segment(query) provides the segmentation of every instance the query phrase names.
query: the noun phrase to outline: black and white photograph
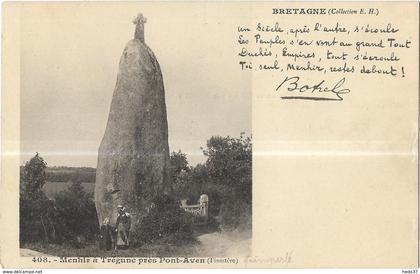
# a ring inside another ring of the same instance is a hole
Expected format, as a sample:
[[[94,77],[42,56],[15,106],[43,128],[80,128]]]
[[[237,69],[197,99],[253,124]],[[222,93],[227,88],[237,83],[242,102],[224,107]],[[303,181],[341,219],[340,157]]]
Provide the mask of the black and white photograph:
[[[243,83],[240,75],[224,72],[230,64],[221,58],[229,48],[220,48],[215,37],[196,34],[218,27],[217,23],[194,17],[175,22],[176,16],[162,18],[158,12],[150,13],[133,10],[129,13],[116,11],[111,17],[105,16],[99,21],[88,21],[89,9],[78,9],[81,13],[71,18],[65,9],[43,16],[44,9],[35,9],[35,13],[22,20],[22,28],[29,37],[23,37],[21,51],[21,156],[19,210],[19,235],[21,256],[33,256],[37,254],[60,256],[118,257],[143,256],[147,257],[210,256],[249,256],[252,232],[252,151],[250,86]]]

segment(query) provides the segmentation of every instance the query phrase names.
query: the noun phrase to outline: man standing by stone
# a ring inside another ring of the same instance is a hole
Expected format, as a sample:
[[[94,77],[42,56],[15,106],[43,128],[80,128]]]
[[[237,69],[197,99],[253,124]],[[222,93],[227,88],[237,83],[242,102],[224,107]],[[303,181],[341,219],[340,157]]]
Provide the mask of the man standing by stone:
[[[116,223],[117,240],[116,244],[116,248],[125,249],[129,247],[129,234],[131,226],[131,218],[129,214],[122,205],[118,205],[117,210],[118,208],[118,215]]]

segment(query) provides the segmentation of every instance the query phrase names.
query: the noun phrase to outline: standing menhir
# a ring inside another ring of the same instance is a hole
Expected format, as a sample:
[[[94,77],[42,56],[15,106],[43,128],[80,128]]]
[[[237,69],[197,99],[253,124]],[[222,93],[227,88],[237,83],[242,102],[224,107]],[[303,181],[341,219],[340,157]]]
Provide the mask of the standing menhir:
[[[120,59],[118,76],[111,104],[106,130],[99,148],[95,190],[95,201],[100,224],[107,217],[113,226],[117,220],[117,205],[123,204],[132,217],[131,230],[136,230],[139,218],[145,215],[153,197],[160,193],[166,193],[170,189],[168,172],[169,162],[168,129],[163,80],[159,65],[151,49],[145,44],[144,33],[144,24],[146,20],[140,13],[134,21],[136,25],[134,39],[128,42]]]

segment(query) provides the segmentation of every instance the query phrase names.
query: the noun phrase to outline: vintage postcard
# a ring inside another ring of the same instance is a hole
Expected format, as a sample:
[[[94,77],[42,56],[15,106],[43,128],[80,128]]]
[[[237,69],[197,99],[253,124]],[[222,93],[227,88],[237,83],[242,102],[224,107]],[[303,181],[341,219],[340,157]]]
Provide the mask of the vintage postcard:
[[[2,5],[1,206],[0,264],[6,268],[409,268],[418,268],[418,135],[419,95],[419,4],[415,2],[165,2],[7,2]]]

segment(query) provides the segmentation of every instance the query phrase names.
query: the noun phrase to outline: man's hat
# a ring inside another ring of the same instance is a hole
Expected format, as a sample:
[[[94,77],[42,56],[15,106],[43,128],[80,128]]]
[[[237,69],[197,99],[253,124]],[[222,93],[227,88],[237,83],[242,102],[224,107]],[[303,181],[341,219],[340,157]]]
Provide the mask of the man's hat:
[[[125,208],[121,205],[118,205],[117,208]]]

